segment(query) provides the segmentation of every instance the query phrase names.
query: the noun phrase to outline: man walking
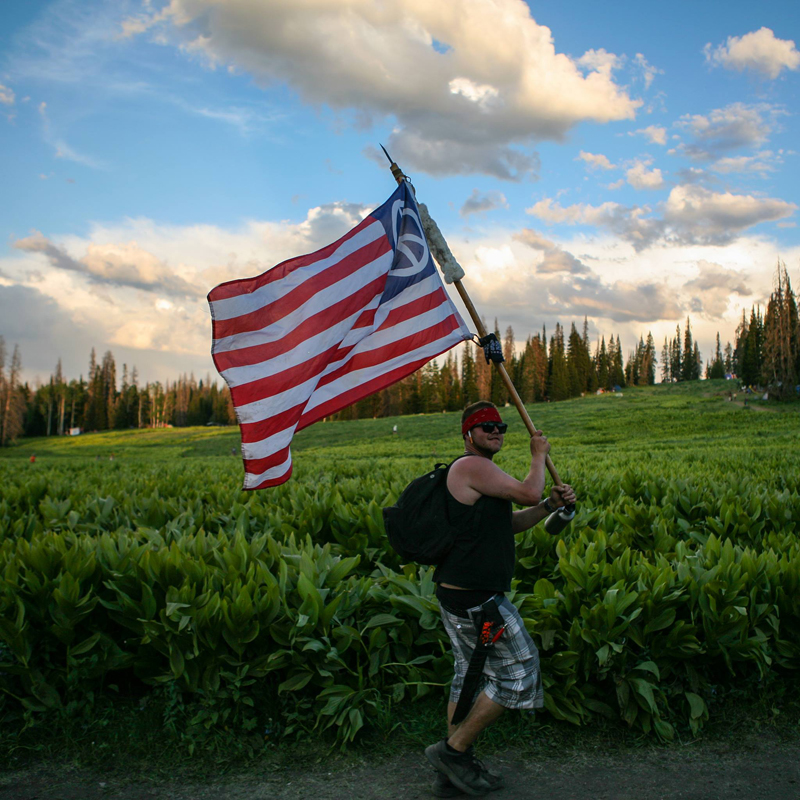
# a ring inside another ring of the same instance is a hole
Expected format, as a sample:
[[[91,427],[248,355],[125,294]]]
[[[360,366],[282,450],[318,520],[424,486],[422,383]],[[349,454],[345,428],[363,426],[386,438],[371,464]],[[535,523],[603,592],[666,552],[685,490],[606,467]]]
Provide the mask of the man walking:
[[[498,719],[506,709],[534,709],[544,706],[537,648],[525,628],[520,615],[503,593],[511,589],[515,560],[515,534],[536,525],[556,509],[575,502],[575,491],[568,485],[554,486],[546,499],[541,501],[545,485],[545,460],[551,445],[540,431],[530,439],[531,467],[522,482],[502,471],[491,459],[501,450],[506,426],[492,402],[480,401],[467,407],[462,414],[462,432],[466,452],[450,466],[447,477],[448,509],[452,526],[459,532],[455,544],[434,574],[443,623],[452,642],[455,671],[448,706],[448,738],[426,748],[426,756],[438,772],[433,794],[446,798],[463,792],[478,797],[503,786],[502,777],[488,772],[473,755],[472,745],[479,733]],[[527,507],[513,512],[512,503]]]

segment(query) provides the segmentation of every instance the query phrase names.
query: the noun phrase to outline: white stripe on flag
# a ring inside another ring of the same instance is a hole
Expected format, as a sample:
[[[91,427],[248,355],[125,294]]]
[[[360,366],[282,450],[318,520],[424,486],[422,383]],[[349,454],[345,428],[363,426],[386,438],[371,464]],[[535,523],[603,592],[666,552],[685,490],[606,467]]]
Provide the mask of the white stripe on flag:
[[[257,330],[233,334],[213,341],[213,353],[228,352],[240,349],[278,341],[305,320],[314,315],[320,313],[353,294],[382,275],[386,273],[391,263],[393,253],[389,252],[368,263],[354,273],[325,290],[314,295],[305,303],[280,319]]]
[[[252,489],[259,485],[265,481],[281,477],[287,472],[291,466],[292,462],[291,452],[290,451],[285,461],[280,465],[273,467],[260,474],[245,473],[244,489]]]
[[[326,258],[296,269],[280,280],[268,283],[254,291],[211,302],[214,319],[225,320],[251,313],[272,302],[275,298],[286,294],[309,279],[313,280],[321,272],[365,246],[381,238],[386,233],[380,222],[376,221],[345,242],[332,254]]]
[[[370,303],[339,323],[302,342],[296,347],[280,355],[255,364],[232,367],[220,373],[232,388],[282,372],[291,367],[308,361],[341,342],[340,348],[355,343],[372,332],[371,326],[349,330],[361,314],[377,305],[380,299],[377,295]]]
[[[322,376],[316,375],[307,381],[284,391],[260,400],[237,406],[239,420],[243,425],[261,421],[285,412],[302,402],[312,394]]]
[[[363,383],[368,382],[379,376],[402,366],[424,358],[430,359],[463,340],[463,333],[457,328],[447,336],[429,343],[413,351],[407,352],[393,359],[375,366],[349,372],[329,384],[323,386],[315,391],[305,408],[306,413]]]
[[[329,365],[323,372],[296,386],[262,399],[237,406],[240,422],[248,424],[265,420],[285,412],[310,398],[322,377],[338,369],[349,362],[355,355],[390,344],[399,342],[417,332],[425,330],[446,319],[452,314],[452,307],[448,300],[437,308],[384,330],[373,333],[352,350],[347,357]],[[451,334],[458,337],[456,343],[464,337],[458,328]],[[387,372],[390,368],[385,363],[380,368]],[[247,456],[253,458],[265,457],[266,454]],[[416,357],[409,357],[407,363],[414,361]],[[285,365],[282,359],[275,359]]]

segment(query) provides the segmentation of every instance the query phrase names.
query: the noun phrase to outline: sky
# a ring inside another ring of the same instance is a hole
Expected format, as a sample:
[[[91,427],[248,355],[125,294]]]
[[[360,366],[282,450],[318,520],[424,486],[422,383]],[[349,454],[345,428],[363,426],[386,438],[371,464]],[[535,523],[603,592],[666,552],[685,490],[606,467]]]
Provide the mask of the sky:
[[[411,180],[465,270],[464,285],[489,325],[512,326],[519,344],[531,334],[588,318],[590,339],[620,334],[624,354],[651,331],[659,348],[689,316],[705,360],[712,353],[716,334],[730,341],[743,311],[768,300],[777,261],[784,261],[794,286],[800,288],[800,123],[800,20],[795,1],[655,4],[498,0],[154,0],[30,0],[0,6],[0,335],[21,350],[25,379],[46,378],[60,357],[67,377],[86,375],[91,347],[138,369],[140,381],[174,379],[179,373],[214,374],[207,292],[220,282],[256,275],[288,258],[314,251],[343,235],[396,188],[379,145],[383,144]]]

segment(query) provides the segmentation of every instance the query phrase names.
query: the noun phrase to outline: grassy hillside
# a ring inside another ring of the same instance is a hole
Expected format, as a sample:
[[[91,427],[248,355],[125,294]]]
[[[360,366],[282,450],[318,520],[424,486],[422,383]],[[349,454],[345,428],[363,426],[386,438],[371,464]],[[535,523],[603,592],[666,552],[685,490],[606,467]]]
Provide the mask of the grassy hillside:
[[[800,405],[750,401],[749,408],[727,400],[730,383],[721,380],[625,389],[622,393],[591,396],[550,404],[535,404],[527,407],[535,425],[545,431],[553,445],[552,456],[566,481],[572,466],[639,465],[648,459],[664,464],[680,458],[691,463],[700,460],[713,469],[739,471],[738,458],[761,452],[764,458],[795,464],[800,423]],[[393,462],[405,469],[409,461],[420,460],[419,469],[427,468],[428,462],[453,458],[462,450],[459,412],[430,415],[318,423],[296,435],[292,448],[295,459],[295,474],[356,462],[369,462],[385,469]],[[237,427],[207,427],[116,431],[70,437],[28,439],[0,451],[0,462],[28,460],[35,453],[37,471],[67,458],[72,468],[108,469],[108,458],[145,467],[148,462],[172,462],[177,459],[218,458],[231,463],[216,463],[215,469],[233,481],[241,470],[240,460],[231,456],[240,447]],[[510,425],[505,448],[497,462],[511,469],[524,468],[528,435],[514,407],[501,410]]]

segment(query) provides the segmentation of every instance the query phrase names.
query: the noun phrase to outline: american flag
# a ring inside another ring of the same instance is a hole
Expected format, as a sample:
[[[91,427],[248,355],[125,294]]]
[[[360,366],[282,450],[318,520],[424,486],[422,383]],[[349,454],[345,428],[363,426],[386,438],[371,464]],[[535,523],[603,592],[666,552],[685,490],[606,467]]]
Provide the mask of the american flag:
[[[472,335],[446,292],[427,245],[412,191],[404,181],[386,202],[338,241],[310,255],[290,259],[256,277],[222,283],[208,294],[213,330],[212,356],[216,367],[229,386],[240,427],[245,471],[244,489],[261,489],[286,482],[292,474],[291,441],[295,432],[399,380]]]

